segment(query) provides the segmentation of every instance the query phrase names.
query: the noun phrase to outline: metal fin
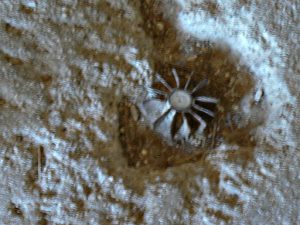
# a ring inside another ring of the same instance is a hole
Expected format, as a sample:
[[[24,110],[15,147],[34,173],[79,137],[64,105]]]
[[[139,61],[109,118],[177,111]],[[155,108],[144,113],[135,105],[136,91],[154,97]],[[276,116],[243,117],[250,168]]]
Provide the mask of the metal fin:
[[[211,97],[203,96],[199,96],[194,99],[197,101],[198,101],[206,103],[218,103],[219,101],[218,99]]]
[[[159,82],[165,86],[169,91],[172,91],[173,88],[158,74],[157,73],[156,77],[159,81]]]
[[[182,113],[175,113],[175,114],[172,121],[171,128],[171,135],[173,139],[174,137],[178,132],[182,126],[183,122],[183,118]]]
[[[185,139],[189,139],[188,138],[191,132],[191,130],[189,126],[187,118],[184,112],[183,115],[183,124],[182,124],[184,136]]]
[[[165,92],[154,88],[147,87],[145,88],[149,91],[152,91],[156,94],[164,96],[165,96],[169,95]]]
[[[206,123],[202,118],[192,111],[189,111],[189,112],[200,124],[200,128],[201,132],[206,128],[207,124]]]
[[[174,69],[172,69],[172,72],[176,83],[176,87],[179,88],[180,86],[179,76],[178,75],[176,70]]]
[[[192,93],[194,93],[200,89],[207,85],[208,81],[209,80],[205,79],[201,81],[200,81],[197,85],[192,91]]]
[[[169,108],[168,110],[164,112],[161,116],[156,119],[153,124],[154,129],[158,129],[157,128],[163,121],[165,119],[172,109],[173,108]]]
[[[195,104],[193,106],[195,109],[200,111],[212,117],[216,116],[215,115],[214,112],[213,112],[210,110],[202,107]]]
[[[187,89],[191,81],[191,79],[193,75],[193,72],[189,77],[185,85],[184,90],[188,90]]]

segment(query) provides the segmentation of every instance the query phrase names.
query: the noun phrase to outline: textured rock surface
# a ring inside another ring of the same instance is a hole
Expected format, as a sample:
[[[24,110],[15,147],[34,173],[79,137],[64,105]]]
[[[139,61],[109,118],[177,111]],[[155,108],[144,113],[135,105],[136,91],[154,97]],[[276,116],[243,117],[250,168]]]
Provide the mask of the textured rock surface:
[[[297,13],[300,9],[296,1],[231,1],[171,0],[167,1],[105,0],[63,0],[59,1],[1,0],[0,5],[0,167],[0,218],[1,224],[239,224],[295,224],[299,221],[300,187],[299,119],[300,115],[299,105],[299,34]],[[134,104],[145,91],[139,87],[152,85],[153,73],[158,72],[166,77],[171,67],[178,67],[182,78],[193,70],[198,77],[209,76],[211,86],[207,92],[221,99],[216,125],[219,141],[209,148],[199,148],[194,153],[168,146],[159,136],[143,125],[141,116]],[[232,114],[229,124],[224,122]]]

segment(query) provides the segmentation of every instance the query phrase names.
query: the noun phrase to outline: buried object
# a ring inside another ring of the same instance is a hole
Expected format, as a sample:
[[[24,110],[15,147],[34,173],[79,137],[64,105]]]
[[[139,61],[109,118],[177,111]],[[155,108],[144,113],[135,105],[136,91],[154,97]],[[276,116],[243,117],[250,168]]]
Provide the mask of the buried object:
[[[197,125],[196,133],[202,134],[207,126],[207,123],[204,118],[205,117],[213,118],[216,114],[209,108],[205,106],[218,104],[218,99],[212,97],[204,96],[198,93],[209,83],[206,79],[199,81],[196,86],[190,88],[193,74],[190,75],[182,88],[179,77],[175,69],[173,69],[172,72],[175,82],[175,87],[168,82],[159,75],[157,73],[156,77],[160,84],[164,86],[165,91],[155,88],[148,88],[149,92],[154,94],[152,98],[144,100],[141,106],[143,108],[144,116],[150,118],[149,122],[153,125],[153,129],[157,131],[163,130],[163,134],[170,133],[172,139],[187,140],[193,132],[191,127]],[[154,116],[151,116],[151,111],[156,111]],[[165,132],[167,128],[171,132]],[[189,117],[193,120],[187,118]]]

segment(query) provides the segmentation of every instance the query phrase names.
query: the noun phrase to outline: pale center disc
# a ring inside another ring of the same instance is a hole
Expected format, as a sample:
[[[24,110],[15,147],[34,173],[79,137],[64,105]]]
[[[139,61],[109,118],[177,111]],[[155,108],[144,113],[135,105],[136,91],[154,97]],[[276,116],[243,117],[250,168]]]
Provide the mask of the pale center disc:
[[[183,90],[175,90],[174,93],[173,91],[169,97],[169,102],[172,107],[176,110],[180,111],[184,111],[189,109],[192,103],[192,96],[187,92]]]

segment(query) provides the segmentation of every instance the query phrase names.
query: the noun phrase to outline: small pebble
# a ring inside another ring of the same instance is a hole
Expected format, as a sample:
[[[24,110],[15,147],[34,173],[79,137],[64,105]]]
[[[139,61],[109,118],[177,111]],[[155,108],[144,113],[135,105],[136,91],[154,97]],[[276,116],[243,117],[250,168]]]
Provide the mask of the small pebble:
[[[217,107],[220,112],[224,112],[224,108],[222,106],[218,105],[217,106]]]
[[[188,62],[193,61],[197,58],[197,55],[194,55],[189,57],[188,56],[187,61],[190,61]]]
[[[125,130],[122,126],[122,128],[120,128],[120,132],[122,135],[125,131]]]
[[[147,155],[147,150],[145,149],[143,149],[141,153],[143,156]]]
[[[156,25],[159,31],[160,29],[160,31],[164,30],[164,24],[160,22],[156,24]]]
[[[233,108],[233,110],[237,111],[239,108],[237,105],[234,105]]]
[[[28,8],[35,9],[36,7],[36,3],[33,1],[29,1],[26,5]]]
[[[133,105],[131,105],[130,108],[131,114],[134,121],[138,121],[139,117],[139,114],[137,108]]]

